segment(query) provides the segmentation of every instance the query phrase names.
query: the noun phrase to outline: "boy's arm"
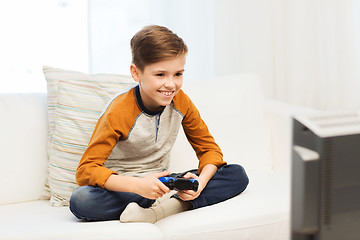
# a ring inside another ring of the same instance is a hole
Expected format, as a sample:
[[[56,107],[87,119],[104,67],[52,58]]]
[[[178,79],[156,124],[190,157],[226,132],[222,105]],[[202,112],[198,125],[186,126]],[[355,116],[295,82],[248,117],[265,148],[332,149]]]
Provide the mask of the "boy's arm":
[[[99,120],[95,128],[92,136],[90,140],[89,144],[82,157],[79,163],[76,173],[76,180],[79,186],[89,185],[102,187],[106,181],[112,174],[116,174],[117,173],[105,167],[104,164],[108,157],[111,153],[118,140],[121,136],[119,132],[115,131],[111,125],[110,114],[108,115],[104,114]]]
[[[198,180],[200,181],[201,185],[201,190],[203,190],[206,186],[209,181],[214,175],[218,169],[218,167],[212,164],[209,164],[205,165],[200,174]]]
[[[96,186],[104,188],[104,185],[110,176],[118,174],[115,172],[105,167],[105,163],[119,140],[127,138],[130,130],[136,118],[140,111],[137,107],[134,94],[134,88],[112,100],[98,121],[96,125],[88,145],[79,163],[76,173],[76,180],[79,186],[83,186],[87,185]]]
[[[220,148],[216,143],[207,126],[202,119],[198,110],[187,95],[182,92],[178,92],[179,97],[176,101],[176,105],[184,115],[184,117],[182,121],[182,125],[186,136],[189,142],[195,151],[197,156],[199,160],[198,173],[200,174],[205,166],[209,164],[212,164],[218,167],[228,164],[223,160],[223,155]]]
[[[161,172],[157,173],[151,174],[143,178],[126,176],[116,175],[111,175],[105,183],[104,188],[111,191],[132,192],[140,195],[146,198],[152,199],[156,199],[163,196],[165,193],[169,193],[170,189],[163,184],[158,178],[167,176],[171,172]]]

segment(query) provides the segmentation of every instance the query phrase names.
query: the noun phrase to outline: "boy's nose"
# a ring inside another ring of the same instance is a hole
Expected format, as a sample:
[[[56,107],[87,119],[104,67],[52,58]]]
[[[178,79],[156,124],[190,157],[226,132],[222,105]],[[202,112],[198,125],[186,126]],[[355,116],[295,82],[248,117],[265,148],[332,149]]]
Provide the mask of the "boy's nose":
[[[171,88],[175,86],[174,79],[172,77],[168,77],[166,80],[165,85],[164,83],[165,87]]]

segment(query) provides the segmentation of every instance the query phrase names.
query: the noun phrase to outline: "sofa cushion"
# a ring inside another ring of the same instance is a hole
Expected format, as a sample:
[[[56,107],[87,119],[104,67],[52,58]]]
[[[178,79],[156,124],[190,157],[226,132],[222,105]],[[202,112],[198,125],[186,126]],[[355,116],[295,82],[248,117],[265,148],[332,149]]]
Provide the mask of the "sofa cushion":
[[[51,193],[51,205],[56,206],[67,205],[72,192],[77,186],[75,179],[75,172],[79,161],[86,148],[98,118],[108,102],[115,96],[134,86],[135,82],[129,77],[121,75],[109,74],[98,74],[92,75],[48,67],[44,67],[44,71],[48,85],[48,99],[49,135],[48,151],[49,163],[49,175],[48,182]]]
[[[215,240],[219,239],[236,240],[244,240],[248,239],[255,240],[288,240],[290,232],[290,216],[289,212],[290,206],[290,185],[289,176],[285,174],[280,174],[273,171],[265,170],[247,171],[250,182],[247,189],[239,195],[231,199],[215,205],[193,210],[170,216],[154,224],[164,232],[166,239],[180,240],[181,239],[200,239]]]
[[[290,181],[288,175],[283,175],[271,171],[261,170],[248,172],[250,182],[246,191],[231,199],[218,204],[173,215],[161,220],[155,224],[141,223],[120,223],[120,221],[86,222],[76,219],[71,213],[67,207],[52,208],[47,201],[38,201],[0,206],[0,224],[3,228],[0,232],[0,239],[107,239],[192,239],[202,239],[215,240],[219,239],[238,240],[244,240],[248,239],[255,240],[289,240]]]
[[[0,136],[0,165],[0,176],[2,185],[0,201],[0,204],[12,203],[39,199],[46,174],[47,160],[46,146],[47,138],[47,129],[46,98],[45,94],[17,94],[0,94],[0,111],[1,115],[0,120],[1,131]]]
[[[67,207],[61,207],[55,208],[50,206],[49,201],[39,200],[37,201],[0,206],[0,222],[1,228],[0,235],[0,239],[13,240],[64,240],[111,240],[115,239],[124,240],[159,240],[163,239],[163,233],[155,225],[148,223],[140,223],[124,224],[119,221],[87,222],[77,220],[72,214]]]
[[[264,98],[259,78],[255,75],[247,74],[238,74],[240,75],[225,76],[221,78],[195,81],[191,82],[185,80],[183,88],[199,110],[201,115],[222,151],[224,155],[224,160],[230,163],[237,163],[244,166],[246,170],[253,169],[270,169],[272,166],[270,135],[269,127],[266,120],[264,108]],[[170,167],[172,171],[184,171],[192,168],[196,168],[198,162],[194,153],[190,146],[187,142],[183,132],[180,133],[172,151]]]

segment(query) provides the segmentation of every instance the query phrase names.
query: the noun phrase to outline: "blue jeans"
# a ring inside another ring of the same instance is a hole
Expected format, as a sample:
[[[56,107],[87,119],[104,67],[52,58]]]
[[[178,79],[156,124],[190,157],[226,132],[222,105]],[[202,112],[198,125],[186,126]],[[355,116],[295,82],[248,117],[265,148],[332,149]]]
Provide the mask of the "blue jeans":
[[[155,200],[148,199],[134,193],[108,191],[102,188],[90,186],[83,186],[76,189],[73,193],[70,200],[70,210],[77,218],[89,221],[118,220],[123,211],[130,202],[136,202],[140,206],[144,208],[150,207],[155,201]],[[229,164],[218,169],[218,170],[201,193],[199,197],[191,201],[193,208],[194,209],[215,204],[236,196],[245,190],[249,182],[246,172],[242,166],[234,164]],[[197,174],[197,170],[191,170],[190,172]],[[173,197],[177,198],[176,193]]]

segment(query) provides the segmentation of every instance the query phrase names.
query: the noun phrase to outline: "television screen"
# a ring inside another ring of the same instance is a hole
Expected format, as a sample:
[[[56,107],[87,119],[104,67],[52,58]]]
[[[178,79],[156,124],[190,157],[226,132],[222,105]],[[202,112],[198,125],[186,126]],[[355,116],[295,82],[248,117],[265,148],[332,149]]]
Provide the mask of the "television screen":
[[[317,113],[310,115],[293,117],[292,169],[291,200],[291,240],[360,240],[360,114],[354,113]]]

